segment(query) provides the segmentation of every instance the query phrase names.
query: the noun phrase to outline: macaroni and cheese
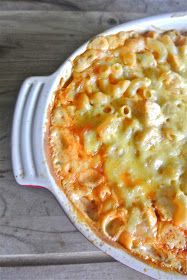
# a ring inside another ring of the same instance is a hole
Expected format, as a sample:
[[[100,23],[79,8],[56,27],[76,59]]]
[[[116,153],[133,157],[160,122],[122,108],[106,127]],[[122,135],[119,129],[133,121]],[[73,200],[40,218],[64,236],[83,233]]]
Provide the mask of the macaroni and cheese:
[[[86,223],[109,243],[125,249],[145,261],[151,262],[160,267],[187,274],[187,35],[173,30],[162,33],[151,31],[141,34],[131,31],[105,36],[98,36],[88,43],[86,51],[74,59],[71,77],[66,82],[62,80],[56,93],[53,105],[50,113],[49,142],[53,171],[59,184],[69,199],[85,218]]]

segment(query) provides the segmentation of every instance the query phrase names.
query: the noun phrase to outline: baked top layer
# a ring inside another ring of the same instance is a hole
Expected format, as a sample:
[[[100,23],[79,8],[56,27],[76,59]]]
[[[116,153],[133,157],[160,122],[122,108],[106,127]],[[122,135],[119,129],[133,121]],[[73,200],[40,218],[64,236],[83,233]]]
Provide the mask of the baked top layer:
[[[50,115],[49,138],[50,156],[55,178],[72,203],[85,217],[85,221],[108,242],[126,249],[133,254],[144,260],[154,263],[160,267],[178,271],[187,275],[187,36],[174,30],[161,33],[151,31],[141,34],[134,32],[121,32],[117,34],[106,36],[99,36],[90,41],[85,52],[74,59],[71,78],[64,83],[63,78],[56,93]]]

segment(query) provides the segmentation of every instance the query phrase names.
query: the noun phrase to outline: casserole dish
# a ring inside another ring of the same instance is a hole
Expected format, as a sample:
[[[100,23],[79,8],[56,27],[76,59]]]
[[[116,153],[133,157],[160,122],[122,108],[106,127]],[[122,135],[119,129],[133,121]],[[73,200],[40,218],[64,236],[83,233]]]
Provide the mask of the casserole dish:
[[[16,106],[13,124],[12,141],[12,155],[14,174],[18,183],[22,185],[32,185],[45,187],[51,191],[56,197],[72,221],[83,234],[97,246],[107,253],[123,263],[128,265],[137,270],[157,279],[183,279],[184,276],[172,273],[163,272],[149,266],[130,256],[123,251],[107,244],[98,238],[89,227],[79,220],[75,211],[65,195],[56,183],[51,173],[47,157],[48,154],[45,148],[45,133],[47,128],[48,114],[48,110],[54,99],[54,94],[63,76],[65,82],[71,75],[72,60],[78,55],[85,51],[87,43],[80,48],[53,74],[48,77],[32,77],[27,79],[22,85]],[[185,14],[179,14],[173,15],[169,15],[159,16],[136,21],[118,26],[103,33],[104,34],[113,34],[122,31],[135,30],[140,32],[150,30],[159,30],[163,31],[169,29],[184,30],[187,18]]]

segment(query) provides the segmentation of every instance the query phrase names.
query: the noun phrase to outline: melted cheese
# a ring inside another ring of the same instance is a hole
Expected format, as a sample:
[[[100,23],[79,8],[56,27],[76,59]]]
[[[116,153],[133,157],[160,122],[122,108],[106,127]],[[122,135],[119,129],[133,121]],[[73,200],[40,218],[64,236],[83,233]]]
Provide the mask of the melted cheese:
[[[187,37],[174,31],[169,31],[163,34],[151,32],[142,35],[131,32],[121,32],[115,35],[97,38],[90,42],[86,51],[74,60],[71,79],[57,91],[51,114],[50,125],[50,146],[54,171],[65,193],[81,212],[88,217],[92,226],[110,241],[119,244],[140,257],[171,269],[187,273],[186,257],[187,237],[187,124]]]

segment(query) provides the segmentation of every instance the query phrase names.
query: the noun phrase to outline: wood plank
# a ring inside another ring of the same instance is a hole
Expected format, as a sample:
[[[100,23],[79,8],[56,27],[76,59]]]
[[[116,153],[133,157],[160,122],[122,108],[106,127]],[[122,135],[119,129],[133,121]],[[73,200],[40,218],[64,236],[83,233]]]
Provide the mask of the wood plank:
[[[1,219],[0,230],[0,256],[8,255],[35,254],[60,253],[64,253],[91,252],[95,252],[99,250],[93,245],[79,232],[72,226],[66,217],[60,216],[52,217],[26,217],[20,217],[16,219]]]
[[[27,279],[28,280],[70,280],[74,279],[81,280],[91,280],[95,279],[100,280],[115,280],[113,279],[122,280],[132,280],[136,279],[141,280],[151,280],[152,278],[146,276],[131,269],[126,266],[116,262],[112,263],[104,263],[82,264],[70,265],[72,264],[66,265],[62,265],[54,266],[56,265],[44,266],[35,266],[13,267],[6,268],[1,266],[0,271],[1,279],[11,280],[17,278],[15,279],[23,280]]]
[[[2,60],[8,62],[16,62],[33,61],[36,57],[41,62],[46,59],[49,61],[53,60],[58,61],[61,63],[74,49],[94,35],[108,28],[121,23],[146,16],[149,13],[144,13],[104,12],[48,12],[42,11],[30,12],[26,11],[22,12],[4,12],[0,11],[0,32],[2,36],[0,44],[1,56]]]
[[[140,11],[138,12],[157,13],[183,11],[187,10],[187,4],[185,0],[181,0],[177,1],[173,0],[164,0],[166,1],[158,0],[133,0],[135,1],[127,0],[114,0],[116,1],[106,0],[101,1],[99,0],[88,0],[84,1],[80,0],[52,0],[54,1],[46,0],[34,0],[36,1],[29,0],[9,1],[0,0],[0,10],[45,10],[49,11],[53,10],[74,11],[116,11],[133,12]]]
[[[92,264],[96,263],[111,262],[115,262],[115,260],[101,251],[84,252],[79,251],[79,252],[58,253],[38,254],[26,254],[12,255],[8,255],[0,256],[0,266],[8,267],[13,266],[32,266],[55,265],[64,264],[62,265],[69,264],[79,264],[92,263]]]

